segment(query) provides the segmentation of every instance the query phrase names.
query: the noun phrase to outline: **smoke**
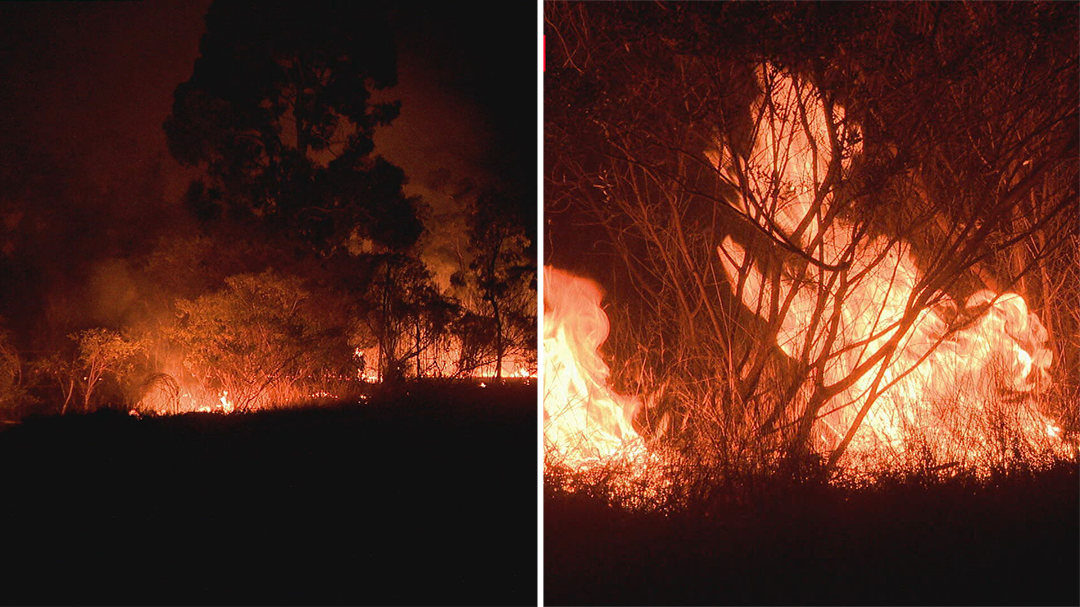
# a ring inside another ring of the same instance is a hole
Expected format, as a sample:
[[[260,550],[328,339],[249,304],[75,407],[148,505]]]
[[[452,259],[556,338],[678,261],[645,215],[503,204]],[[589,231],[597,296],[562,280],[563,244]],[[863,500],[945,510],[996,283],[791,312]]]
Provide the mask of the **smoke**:
[[[389,127],[381,129],[375,136],[376,152],[403,168],[411,180],[406,193],[422,195],[431,209],[421,255],[443,290],[448,286],[450,275],[459,267],[465,248],[465,214],[471,199],[483,191],[505,191],[512,216],[521,217],[530,240],[536,242],[536,180],[535,48],[532,38],[516,28],[491,28],[489,9],[483,5],[433,4],[420,11],[402,10],[394,16],[398,34],[398,86],[375,95],[376,99],[401,99],[401,114]],[[500,9],[503,20],[528,24],[535,18],[530,5]]]
[[[180,202],[194,171],[182,168],[167,154],[162,124],[169,112],[175,87],[192,75],[208,1],[193,3],[136,3],[77,5],[5,5],[0,8],[0,73],[5,91],[0,97],[0,135],[7,146],[0,150],[0,316],[13,331],[20,348],[51,348],[75,328],[100,325],[118,327],[144,315],[164,291],[179,293],[179,276],[159,275],[169,286],[159,288],[142,270],[161,242],[172,242],[168,255],[181,260],[184,242],[195,240],[195,227]],[[531,65],[514,75],[506,71],[506,62],[529,57],[534,50],[522,36],[522,53],[504,48],[511,33],[476,34],[487,27],[479,8],[453,7],[399,11],[399,85],[376,96],[403,101],[400,118],[376,132],[376,152],[404,169],[410,181],[405,192],[423,197],[429,209],[421,254],[443,289],[466,258],[465,213],[470,197],[484,189],[514,187],[531,208],[534,200],[535,93],[508,105],[519,89],[535,84]],[[184,277],[200,273],[213,277],[240,257],[258,267],[269,259],[239,235],[227,242],[215,243],[212,256],[190,256],[215,267],[179,271]],[[500,48],[504,56],[486,57]]]

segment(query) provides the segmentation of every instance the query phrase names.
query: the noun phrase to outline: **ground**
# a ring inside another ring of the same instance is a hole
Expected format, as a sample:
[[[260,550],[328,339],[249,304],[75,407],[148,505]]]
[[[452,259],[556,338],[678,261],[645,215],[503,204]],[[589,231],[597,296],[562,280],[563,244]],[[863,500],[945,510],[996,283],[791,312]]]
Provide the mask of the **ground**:
[[[4,603],[157,604],[523,604],[536,603],[536,433],[535,384],[493,388],[460,385],[414,386],[407,393],[380,401],[242,415],[192,414],[169,418],[134,418],[121,413],[31,419],[0,434],[0,460],[4,468],[2,515],[4,530],[1,595]]]
[[[965,482],[923,483],[906,480],[853,491],[820,486],[784,486],[781,482],[740,504],[698,513],[653,514],[629,512],[607,506],[598,499],[550,492],[545,498],[544,601],[549,604],[887,604],[1080,605],[1080,516],[1077,466],[1065,465],[1048,472],[1018,475],[981,485]]]

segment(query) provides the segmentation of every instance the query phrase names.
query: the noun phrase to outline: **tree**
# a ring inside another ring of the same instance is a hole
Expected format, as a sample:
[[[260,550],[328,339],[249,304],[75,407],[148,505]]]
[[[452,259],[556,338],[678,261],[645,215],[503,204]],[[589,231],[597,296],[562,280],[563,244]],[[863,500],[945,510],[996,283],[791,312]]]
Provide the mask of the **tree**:
[[[526,358],[530,352],[535,352],[536,336],[536,271],[535,256],[529,251],[532,245],[520,220],[510,209],[517,207],[509,202],[503,193],[487,192],[479,195],[471,206],[467,220],[467,233],[469,240],[469,252],[473,255],[468,276],[480,298],[493,328],[494,380],[501,380],[503,363],[509,353]],[[459,273],[458,282],[467,282]]]
[[[99,384],[109,376],[117,378],[132,363],[134,358],[144,347],[140,341],[128,337],[117,331],[103,328],[94,328],[75,333],[68,337],[76,342],[78,354],[76,372],[82,375],[83,411],[90,411],[93,396],[97,391]],[[64,389],[68,398],[71,394],[70,389]]]
[[[61,353],[54,353],[48,356],[40,358],[34,361],[31,368],[37,377],[55,382],[63,399],[60,412],[64,415],[75,396],[78,386],[79,372],[76,356],[68,357]]]
[[[347,339],[347,329],[337,319],[321,313],[318,303],[310,300],[310,295],[297,278],[281,276],[269,270],[259,274],[236,275],[226,279],[224,288],[191,300],[178,300],[177,308],[181,316],[171,338],[185,350],[185,368],[198,378],[205,389],[224,397],[239,410],[284,404],[308,396],[304,388],[320,386],[319,381],[329,376],[349,374],[352,355]]]
[[[442,296],[434,285],[430,272],[420,260],[403,254],[374,255],[369,291],[364,304],[363,318],[368,334],[372,336],[379,352],[378,369],[382,381],[392,384],[401,382],[407,374],[408,360],[413,360],[412,370],[417,378],[439,371],[438,346],[445,337],[457,312],[456,302]]]
[[[25,397],[25,389],[23,385],[23,363],[18,351],[12,342],[10,334],[7,330],[0,328],[0,411],[8,414],[22,403]]]
[[[256,221],[298,240],[304,248],[326,255],[345,249],[349,241],[357,239],[396,249],[414,244],[422,229],[416,210],[420,200],[403,195],[404,172],[379,156],[372,156],[374,130],[397,116],[398,103],[372,103],[371,92],[396,84],[396,60],[385,8],[381,3],[341,3],[274,1],[256,6],[216,1],[207,14],[207,27],[192,77],[176,89],[172,111],[165,124],[170,152],[182,165],[206,167],[206,179],[193,183],[186,200],[196,216],[208,221],[221,216]]]

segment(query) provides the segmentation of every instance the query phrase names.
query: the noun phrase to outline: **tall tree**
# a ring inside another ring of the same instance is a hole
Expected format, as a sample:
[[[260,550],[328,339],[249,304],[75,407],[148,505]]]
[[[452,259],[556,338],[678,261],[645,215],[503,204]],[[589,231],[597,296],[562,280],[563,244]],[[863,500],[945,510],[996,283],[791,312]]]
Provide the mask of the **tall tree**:
[[[536,307],[536,274],[535,257],[530,250],[532,244],[526,235],[524,223],[511,209],[520,207],[502,193],[490,192],[479,195],[469,212],[467,231],[470,250],[474,256],[470,265],[471,277],[484,304],[486,316],[492,324],[494,340],[494,379],[501,379],[504,359],[511,353],[526,355],[536,343],[535,321]]]
[[[282,231],[325,256],[359,242],[395,249],[412,245],[423,229],[417,214],[419,200],[403,194],[403,170],[374,154],[374,130],[397,117],[399,103],[372,103],[372,92],[396,84],[396,59],[385,7],[380,3],[339,3],[274,1],[255,5],[217,1],[207,13],[207,30],[191,78],[176,89],[172,112],[164,124],[171,154],[184,165],[206,167],[205,178],[192,184],[187,201],[195,215],[206,221],[223,216],[260,220],[276,231]]]

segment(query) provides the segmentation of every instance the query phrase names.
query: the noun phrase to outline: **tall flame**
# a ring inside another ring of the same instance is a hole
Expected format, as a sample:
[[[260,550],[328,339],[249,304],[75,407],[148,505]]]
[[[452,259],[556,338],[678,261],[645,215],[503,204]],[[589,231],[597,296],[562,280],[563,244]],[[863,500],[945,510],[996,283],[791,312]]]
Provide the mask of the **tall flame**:
[[[753,108],[762,119],[752,152],[725,165],[719,151],[706,151],[708,158],[744,196],[735,205],[751,223],[817,261],[802,276],[786,271],[767,274],[743,246],[726,236],[718,248],[720,263],[745,307],[763,318],[778,314],[775,340],[782,352],[795,359],[821,362],[820,386],[838,387],[822,405],[812,429],[819,450],[845,455],[845,466],[855,470],[890,464],[906,454],[931,455],[933,461],[984,470],[1007,450],[1070,455],[1075,447],[1063,441],[1061,427],[1040,413],[1031,397],[1049,386],[1052,358],[1047,331],[1021,294],[978,291],[959,303],[938,292],[932,305],[919,304],[920,274],[911,244],[898,239],[866,236],[856,225],[830,215],[831,194],[825,184],[829,171],[848,168],[850,153],[832,163],[830,142],[855,140],[839,106],[828,108],[812,86],[768,65],[758,72],[766,97]],[[603,293],[595,283],[546,266],[544,296],[544,434],[546,451],[575,469],[622,454],[635,453],[634,463],[648,464],[652,458],[630,420],[640,401],[614,392],[608,384],[609,370],[598,350],[608,336],[609,322],[600,304]],[[857,143],[846,152],[859,152]]]
[[[600,461],[617,455],[638,452],[644,448],[642,440],[631,424],[632,415],[640,404],[636,399],[615,393],[608,385],[609,369],[598,350],[608,336],[609,328],[608,318],[600,306],[602,292],[596,283],[550,267],[545,267],[544,306],[544,438],[546,450],[568,466],[576,468],[590,461]]]
[[[825,403],[816,434],[828,450],[847,443],[848,452],[902,452],[916,436],[940,458],[985,460],[984,450],[1004,441],[990,439],[995,427],[1009,429],[1007,442],[1033,444],[1061,433],[1031,405],[1009,395],[1029,393],[1048,385],[1052,354],[1046,345],[1048,333],[1021,295],[983,290],[970,295],[963,308],[975,321],[953,330],[939,310],[959,308],[947,295],[938,294],[936,307],[915,308],[920,274],[910,244],[895,239],[858,237],[855,226],[838,218],[827,221],[831,192],[820,195],[831,158],[827,124],[843,125],[843,108],[833,106],[830,117],[815,89],[769,66],[759,72],[768,102],[763,99],[754,108],[764,124],[743,169],[740,211],[764,230],[802,249],[820,263],[799,280],[787,272],[767,277],[730,236],[717,248],[723,269],[747,308],[763,318],[780,314],[776,343],[791,358],[814,361],[825,355],[824,386],[836,385],[856,375],[855,382]],[[869,368],[859,369],[885,349],[894,340],[897,348]],[[739,178],[731,165],[718,167],[731,181]],[[851,157],[845,155],[840,164],[845,169]],[[835,327],[832,340],[827,327]]]

